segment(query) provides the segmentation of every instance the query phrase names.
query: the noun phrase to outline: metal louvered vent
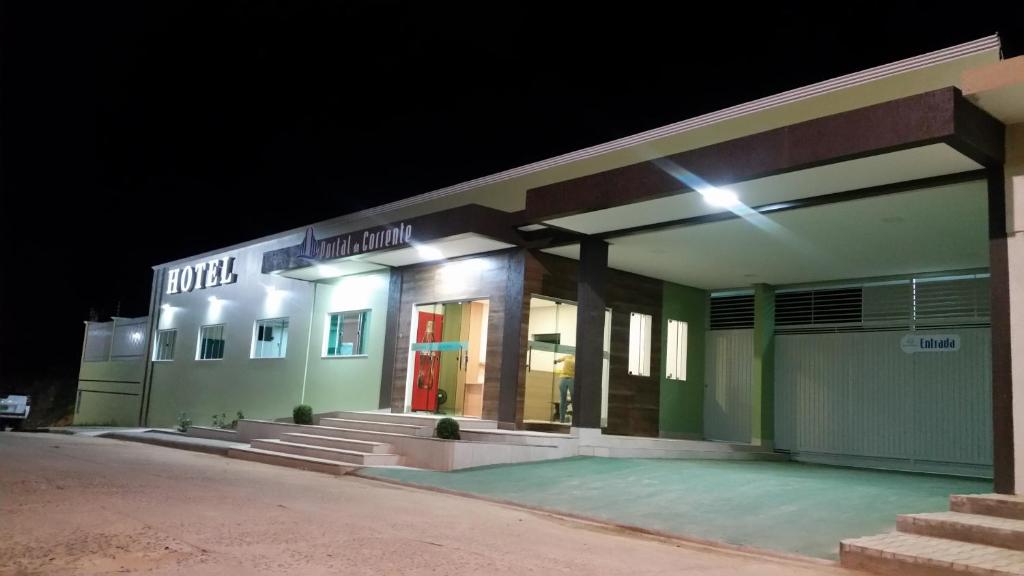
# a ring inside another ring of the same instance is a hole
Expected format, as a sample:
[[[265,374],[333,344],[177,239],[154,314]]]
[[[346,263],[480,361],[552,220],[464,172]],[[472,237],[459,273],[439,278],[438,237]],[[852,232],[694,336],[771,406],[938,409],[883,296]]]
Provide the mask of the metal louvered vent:
[[[987,274],[910,278],[865,284],[859,287],[826,288],[786,292],[782,290],[776,294],[776,333],[836,332],[880,330],[909,330],[961,326],[987,326],[990,322],[989,278]]]
[[[982,324],[986,325],[990,323],[990,281],[988,276],[982,277],[918,279],[913,280],[913,296],[914,324],[918,326],[943,326],[973,324]]]
[[[744,294],[742,295],[727,295],[719,296],[713,295],[710,299],[710,330],[717,330],[754,328],[754,294]]]
[[[862,322],[862,314],[863,296],[861,287],[851,288],[809,290],[793,292],[781,292],[776,294],[776,327],[803,326],[834,326]]]

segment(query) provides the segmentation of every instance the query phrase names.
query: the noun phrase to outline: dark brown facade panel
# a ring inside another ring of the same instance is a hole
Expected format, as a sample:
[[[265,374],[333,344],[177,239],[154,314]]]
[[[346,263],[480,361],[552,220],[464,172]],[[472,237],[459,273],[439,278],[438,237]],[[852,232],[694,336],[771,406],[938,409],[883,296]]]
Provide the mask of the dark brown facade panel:
[[[714,185],[723,185],[889,152],[941,142],[953,143],[957,139],[955,112],[970,113],[970,106],[955,88],[949,87],[799,123],[668,156],[664,159]],[[649,161],[596,174],[528,190],[526,210],[528,219],[534,222],[652,199],[689,190],[686,186]]]
[[[655,437],[659,435],[661,345],[662,281],[651,278],[609,269],[607,278],[606,305],[612,309],[611,348],[610,359],[608,433]],[[576,260],[531,251],[527,257],[526,276],[527,301],[531,293],[577,302],[577,278],[579,264]],[[652,333],[651,376],[645,377],[628,375],[628,356],[630,312],[650,314],[653,318]],[[525,389],[525,373],[521,373],[519,384],[517,421],[521,423]],[[522,357],[525,358],[528,320],[528,306],[524,306]]]
[[[456,260],[438,264],[422,265],[399,269],[402,276],[402,289],[398,314],[398,329],[395,341],[394,375],[392,380],[391,407],[393,412],[401,412],[404,408],[405,394],[411,338],[411,320],[415,306],[422,304],[482,299],[487,299],[489,304],[482,418],[492,420],[498,419],[504,323],[507,312],[508,261],[515,251],[504,251],[474,258],[485,263],[479,275],[479,282],[456,289],[447,286],[443,276],[451,271],[450,266],[464,260]]]
[[[399,309],[401,301],[402,285],[402,272],[398,269],[392,269],[390,274],[388,304],[385,332],[384,347],[382,357],[382,369],[379,404],[379,408],[389,408],[392,404],[392,400],[397,336],[399,328]]]
[[[576,335],[575,374],[573,394],[573,426],[585,428],[601,428],[604,327],[606,312],[608,273],[608,244],[602,240],[590,237],[583,240],[580,245],[580,260],[578,278],[578,291]]]
[[[498,418],[499,427],[505,429],[516,429],[517,416],[521,413],[519,398],[519,383],[523,365],[521,351],[525,349],[526,341],[526,330],[520,319],[528,317],[524,312],[524,308],[529,308],[528,299],[524,290],[527,250],[519,249],[509,255],[507,262],[507,277],[505,314],[503,320],[503,340],[505,344],[502,348],[500,371],[501,387],[498,400]]]
[[[983,166],[993,168],[1002,168],[1005,156],[1005,126],[998,120],[965,98],[960,97],[955,100],[955,137],[949,138],[947,142],[950,146],[977,162]]]
[[[988,180],[988,188],[990,236],[990,264],[992,367],[993,453],[994,488],[997,493],[1012,494],[1015,488],[1015,473],[1012,371],[1009,266],[1005,211],[1005,184],[1002,170],[991,169]]]
[[[663,281],[619,271],[610,270],[607,302],[613,310],[611,336],[609,393],[607,433],[614,434],[655,437],[659,436],[660,394],[660,371],[662,364],[662,349],[661,342]],[[628,363],[630,316],[632,312],[651,315],[653,319],[651,339],[651,376],[634,376],[629,374]]]

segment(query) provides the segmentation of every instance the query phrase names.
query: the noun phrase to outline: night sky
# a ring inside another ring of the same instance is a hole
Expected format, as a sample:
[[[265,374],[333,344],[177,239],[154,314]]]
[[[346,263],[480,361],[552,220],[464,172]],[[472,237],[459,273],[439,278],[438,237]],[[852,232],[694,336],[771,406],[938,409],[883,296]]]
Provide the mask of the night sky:
[[[928,1],[897,10],[890,4],[820,2],[803,7],[771,2],[754,11],[743,3],[723,3],[717,13],[633,3],[604,8],[595,3],[557,10],[545,4],[496,8],[487,3],[445,8],[427,2],[408,7],[392,4],[209,2],[51,3],[5,2],[2,17],[2,224],[4,264],[0,268],[0,390],[43,376],[65,378],[73,390],[81,348],[82,324],[93,308],[101,318],[147,314],[152,266],[471,179],[797,87],[999,32],[1007,58],[1024,53],[1024,8],[974,15],[970,3],[950,11]]]

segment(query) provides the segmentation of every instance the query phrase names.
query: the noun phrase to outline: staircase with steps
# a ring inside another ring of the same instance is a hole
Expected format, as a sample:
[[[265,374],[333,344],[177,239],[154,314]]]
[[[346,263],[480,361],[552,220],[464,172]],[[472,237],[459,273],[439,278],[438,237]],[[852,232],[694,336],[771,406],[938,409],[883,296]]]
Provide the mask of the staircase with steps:
[[[873,536],[843,540],[840,547],[841,562],[844,566],[888,575],[911,576],[933,575],[937,576],[975,574],[991,576],[1024,575],[1024,497],[992,494],[978,495],[954,495],[950,497],[950,511],[897,516],[897,532]]]
[[[248,422],[260,430],[259,436],[250,436],[250,447],[231,448],[227,454],[231,457],[343,475],[356,467],[371,466],[398,466],[406,462],[397,446],[410,438],[429,438],[433,436],[433,429],[440,416],[367,412],[337,412],[321,416],[317,425],[300,425],[272,422]],[[494,429],[496,422],[459,418],[460,426],[466,429]]]

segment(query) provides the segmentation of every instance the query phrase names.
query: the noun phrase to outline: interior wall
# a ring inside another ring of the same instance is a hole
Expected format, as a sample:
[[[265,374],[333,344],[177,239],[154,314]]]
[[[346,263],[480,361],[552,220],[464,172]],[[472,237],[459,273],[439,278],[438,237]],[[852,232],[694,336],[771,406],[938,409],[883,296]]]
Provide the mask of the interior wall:
[[[658,367],[660,376],[660,410],[659,423],[661,435],[667,437],[699,439],[703,438],[703,415],[705,376],[706,333],[708,328],[708,305],[709,293],[704,290],[666,282],[664,286],[662,309],[662,347],[667,350],[666,330],[669,319],[687,322],[688,339],[686,350],[687,356],[686,379],[682,381],[667,379],[664,363]]]

